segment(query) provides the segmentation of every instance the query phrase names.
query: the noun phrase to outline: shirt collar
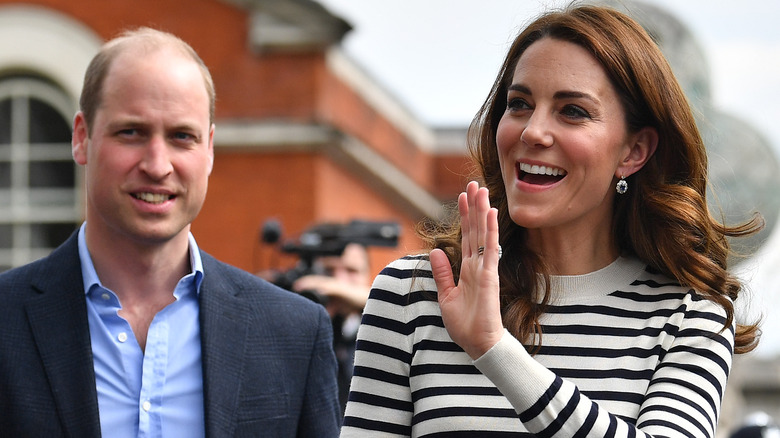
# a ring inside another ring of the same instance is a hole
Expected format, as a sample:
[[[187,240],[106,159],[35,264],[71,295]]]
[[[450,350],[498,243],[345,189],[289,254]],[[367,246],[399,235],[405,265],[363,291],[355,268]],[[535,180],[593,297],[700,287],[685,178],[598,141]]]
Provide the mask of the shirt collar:
[[[96,286],[104,288],[97,274],[86,244],[85,234],[86,222],[81,225],[78,234],[78,248],[85,294],[89,294],[90,290]],[[191,231],[188,236],[189,247],[190,265],[193,268],[190,274],[194,274],[195,292],[199,293],[200,287],[204,274],[201,256],[199,249]]]

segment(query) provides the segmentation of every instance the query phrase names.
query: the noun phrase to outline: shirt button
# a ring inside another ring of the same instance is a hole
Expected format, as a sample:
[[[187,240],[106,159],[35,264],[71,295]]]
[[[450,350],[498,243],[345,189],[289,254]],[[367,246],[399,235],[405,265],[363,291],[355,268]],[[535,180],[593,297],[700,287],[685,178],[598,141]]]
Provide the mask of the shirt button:
[[[148,401],[144,401],[142,404],[142,409],[147,412],[151,409],[151,403]]]
[[[118,338],[119,342],[123,343],[127,341],[128,337],[128,335],[124,332],[122,332],[118,334]]]
[[[110,294],[106,293],[103,293],[101,296],[102,299],[107,301],[108,300],[110,299]]]

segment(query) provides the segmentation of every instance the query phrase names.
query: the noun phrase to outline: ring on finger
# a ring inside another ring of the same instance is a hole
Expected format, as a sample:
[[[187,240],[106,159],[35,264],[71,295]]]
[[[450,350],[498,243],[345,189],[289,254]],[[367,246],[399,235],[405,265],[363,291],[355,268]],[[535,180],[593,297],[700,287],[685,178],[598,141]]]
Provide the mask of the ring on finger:
[[[484,254],[485,247],[483,246],[479,246],[477,250],[478,255],[480,255],[480,256]],[[502,248],[499,244],[498,246],[498,254],[499,260],[502,256]]]

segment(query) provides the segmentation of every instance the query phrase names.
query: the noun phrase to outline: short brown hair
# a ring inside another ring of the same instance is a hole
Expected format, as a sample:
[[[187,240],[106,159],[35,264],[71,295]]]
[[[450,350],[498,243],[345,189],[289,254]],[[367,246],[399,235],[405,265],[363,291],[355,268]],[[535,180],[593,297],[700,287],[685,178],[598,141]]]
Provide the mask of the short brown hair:
[[[205,64],[192,47],[180,38],[170,33],[146,27],[124,31],[120,35],[104,44],[100,50],[91,61],[86,71],[80,99],[80,109],[84,115],[89,134],[91,129],[96,113],[102,102],[102,88],[111,65],[119,54],[131,47],[141,47],[152,50],[164,47],[174,48],[193,60],[199,67],[202,73],[207,93],[209,97],[209,111],[210,123],[214,123],[215,103],[216,98],[214,83],[209,71]]]

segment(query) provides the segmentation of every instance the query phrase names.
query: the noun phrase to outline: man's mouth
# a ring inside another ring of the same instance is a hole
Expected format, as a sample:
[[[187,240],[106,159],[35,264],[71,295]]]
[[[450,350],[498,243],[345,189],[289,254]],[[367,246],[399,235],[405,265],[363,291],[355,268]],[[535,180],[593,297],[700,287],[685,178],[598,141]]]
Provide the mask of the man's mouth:
[[[141,200],[148,203],[156,204],[160,204],[174,197],[170,194],[148,193],[136,193],[132,195],[137,199]]]
[[[548,185],[553,184],[561,180],[567,174],[566,170],[558,168],[545,166],[533,165],[525,163],[517,163],[516,168],[519,180],[529,184],[542,185]]]

